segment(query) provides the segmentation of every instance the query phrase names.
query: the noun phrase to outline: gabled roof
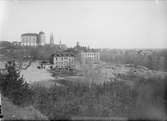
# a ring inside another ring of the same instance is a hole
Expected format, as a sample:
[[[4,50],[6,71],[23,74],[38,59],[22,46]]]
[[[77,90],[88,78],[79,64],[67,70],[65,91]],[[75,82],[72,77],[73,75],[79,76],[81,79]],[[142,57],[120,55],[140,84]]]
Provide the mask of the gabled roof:
[[[70,56],[74,56],[72,57],[76,56],[72,53],[70,52],[57,52],[51,55],[54,56],[61,57]]]
[[[38,36],[38,34],[36,33],[23,33],[25,34],[21,34],[21,36]]]

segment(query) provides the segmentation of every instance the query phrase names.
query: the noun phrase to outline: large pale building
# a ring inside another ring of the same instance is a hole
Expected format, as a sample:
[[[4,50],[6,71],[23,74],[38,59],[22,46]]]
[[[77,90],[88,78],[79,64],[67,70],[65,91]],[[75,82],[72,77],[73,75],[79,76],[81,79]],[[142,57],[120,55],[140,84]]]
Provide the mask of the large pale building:
[[[21,40],[22,44],[20,45],[27,46],[37,46],[38,42],[38,34],[34,33],[25,33],[21,35]]]
[[[43,32],[39,32],[39,34],[35,33],[25,33],[21,35],[21,45],[24,46],[40,46],[45,45],[45,33]]]
[[[100,52],[91,50],[86,50],[88,51],[81,51],[80,54],[82,64],[94,63],[98,63],[100,60]]]
[[[77,54],[82,65],[83,64],[94,63],[98,63],[100,60],[100,52],[96,49],[91,49],[88,47],[84,47],[79,45],[79,42],[77,42],[75,48],[74,46],[74,50],[78,52],[78,54]]]
[[[74,60],[75,57],[74,54],[67,52],[57,52],[51,56],[51,63],[52,63],[54,68],[56,69],[63,70],[69,70],[73,69],[75,65]]]

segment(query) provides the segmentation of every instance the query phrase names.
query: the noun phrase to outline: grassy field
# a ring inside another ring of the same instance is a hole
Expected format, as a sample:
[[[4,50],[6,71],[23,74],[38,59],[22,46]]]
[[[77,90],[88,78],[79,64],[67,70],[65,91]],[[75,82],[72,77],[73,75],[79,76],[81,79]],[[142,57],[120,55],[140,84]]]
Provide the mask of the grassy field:
[[[88,79],[89,81],[93,81],[95,83],[102,83],[108,81],[120,80],[121,81],[126,81],[130,83],[130,81],[133,81],[133,78],[143,79],[147,79],[154,78],[161,79],[165,78],[166,75],[167,77],[167,72],[155,70],[151,70],[143,66],[137,66],[135,67],[134,65],[122,64],[117,65],[111,64],[105,64],[101,65],[97,65],[86,68],[81,68],[82,75],[78,76],[79,75],[71,75],[73,76],[67,75],[61,76],[57,74],[55,77],[56,77],[56,81],[57,80],[63,79],[73,81],[78,81],[83,82]]]

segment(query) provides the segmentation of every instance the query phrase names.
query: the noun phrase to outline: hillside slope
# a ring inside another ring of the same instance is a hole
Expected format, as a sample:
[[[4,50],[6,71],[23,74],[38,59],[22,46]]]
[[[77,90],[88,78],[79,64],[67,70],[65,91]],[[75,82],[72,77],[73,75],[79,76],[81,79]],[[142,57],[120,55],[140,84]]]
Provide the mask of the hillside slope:
[[[21,107],[15,105],[10,101],[6,98],[3,98],[2,101],[2,113],[4,117],[5,120],[21,120],[19,119],[26,120],[47,120],[47,117],[43,115],[37,110],[32,106],[24,107],[25,108]]]

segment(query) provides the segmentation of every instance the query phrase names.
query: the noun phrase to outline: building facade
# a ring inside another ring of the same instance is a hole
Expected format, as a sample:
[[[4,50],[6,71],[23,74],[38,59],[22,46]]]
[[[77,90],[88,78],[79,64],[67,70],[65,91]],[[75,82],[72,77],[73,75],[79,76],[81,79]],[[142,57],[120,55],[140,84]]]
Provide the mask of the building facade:
[[[21,45],[24,46],[37,46],[42,45],[40,46],[45,45],[45,33],[43,32],[39,32],[39,34],[35,33],[25,33],[21,35]]]
[[[80,63],[81,64],[86,64],[91,63],[95,64],[100,62],[100,53],[99,49],[91,49],[88,47],[80,46],[79,42],[77,42],[75,47],[73,48],[75,52],[76,50],[77,54],[77,59]]]
[[[68,70],[69,71],[73,69],[75,64],[74,60],[75,58],[74,54],[67,52],[58,52],[56,53],[51,56],[51,63],[53,64],[53,68],[55,69],[62,70]]]
[[[92,50],[88,51],[84,51],[80,52],[81,62],[83,64],[94,63],[98,63],[100,60],[100,52],[96,51],[90,51]]]
[[[20,42],[15,41],[11,43],[15,46],[21,46],[22,43]]]
[[[38,34],[34,33],[25,33],[21,35],[21,41],[23,46],[37,46],[38,40]]]

